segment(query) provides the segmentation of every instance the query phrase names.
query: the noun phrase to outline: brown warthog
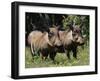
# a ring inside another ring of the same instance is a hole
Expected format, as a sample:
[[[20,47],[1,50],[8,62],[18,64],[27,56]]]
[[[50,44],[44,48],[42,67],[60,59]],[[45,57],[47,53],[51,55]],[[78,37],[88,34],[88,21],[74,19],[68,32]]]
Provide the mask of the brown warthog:
[[[65,52],[66,53],[68,58],[70,59],[70,51],[74,52],[73,53],[73,57],[77,58],[77,47],[84,44],[84,39],[81,32],[81,26],[83,25],[81,25],[78,27],[73,27],[73,25],[71,25],[70,24],[69,29],[62,31],[61,29],[59,32],[59,36],[61,43],[62,41],[62,46],[55,48],[55,51],[51,52],[50,53],[50,57],[53,61],[55,57],[57,52],[64,53]]]
[[[48,32],[34,31],[31,32],[28,37],[28,43],[31,47],[31,51],[33,56],[35,53],[35,51],[38,51],[38,53],[42,53],[42,57],[43,57],[47,58],[49,51],[50,51],[56,46],[61,46],[61,42],[58,36],[58,27],[52,27],[54,28],[50,28],[50,32],[48,34]]]

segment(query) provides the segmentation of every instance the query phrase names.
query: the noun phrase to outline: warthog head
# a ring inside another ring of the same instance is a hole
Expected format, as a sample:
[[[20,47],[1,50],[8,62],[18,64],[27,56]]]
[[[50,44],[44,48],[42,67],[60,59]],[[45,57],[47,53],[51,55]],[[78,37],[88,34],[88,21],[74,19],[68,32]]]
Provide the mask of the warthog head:
[[[71,31],[72,36],[72,40],[75,44],[79,45],[83,45],[85,41],[84,42],[84,37],[82,35],[81,29],[82,25],[78,26],[72,26],[71,24],[70,28],[72,32]]]
[[[50,42],[55,46],[61,46],[62,45],[59,37],[59,27],[55,26],[48,29],[50,29],[48,36],[49,36],[49,38]]]

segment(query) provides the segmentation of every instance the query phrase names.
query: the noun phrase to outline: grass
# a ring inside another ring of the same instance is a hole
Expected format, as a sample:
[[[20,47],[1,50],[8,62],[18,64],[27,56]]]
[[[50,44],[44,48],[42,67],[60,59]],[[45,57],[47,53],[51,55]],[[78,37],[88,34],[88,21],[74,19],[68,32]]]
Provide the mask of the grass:
[[[72,53],[71,54],[71,60],[68,60],[68,59],[65,53],[60,54],[62,53],[57,53],[56,57],[55,58],[55,62],[54,64],[50,58],[49,58],[45,60],[41,60],[43,59],[39,56],[34,56],[34,60],[33,58],[30,51],[30,48],[28,47],[25,48],[25,68],[34,68],[39,67],[37,68],[42,67],[56,67],[71,66],[76,66],[89,65],[89,48],[85,46],[85,48],[84,49],[80,47],[79,46],[77,55],[78,59],[73,58]]]

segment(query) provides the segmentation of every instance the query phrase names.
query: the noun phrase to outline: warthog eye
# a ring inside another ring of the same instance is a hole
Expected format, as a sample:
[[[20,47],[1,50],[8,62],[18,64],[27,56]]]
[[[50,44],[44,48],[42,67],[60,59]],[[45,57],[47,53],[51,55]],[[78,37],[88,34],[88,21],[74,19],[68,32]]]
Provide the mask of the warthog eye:
[[[75,32],[74,34],[73,32],[72,36],[76,36]]]
[[[53,32],[49,32],[49,35],[47,36],[51,37],[55,35],[54,34]]]
[[[77,41],[78,40],[78,36],[75,40]]]

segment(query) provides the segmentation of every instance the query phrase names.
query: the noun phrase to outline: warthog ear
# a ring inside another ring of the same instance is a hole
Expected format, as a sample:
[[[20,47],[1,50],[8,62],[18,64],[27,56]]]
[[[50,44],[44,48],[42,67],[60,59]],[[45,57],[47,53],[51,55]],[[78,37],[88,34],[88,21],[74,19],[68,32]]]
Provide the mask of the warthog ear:
[[[60,29],[60,25],[54,25],[52,26],[58,30]]]
[[[57,25],[56,28],[59,29],[60,27],[60,25]]]
[[[73,31],[74,28],[72,24],[71,25],[70,23],[69,28]]]
[[[73,32],[74,26],[74,22],[72,21],[66,26],[69,26],[70,30],[72,30]]]

